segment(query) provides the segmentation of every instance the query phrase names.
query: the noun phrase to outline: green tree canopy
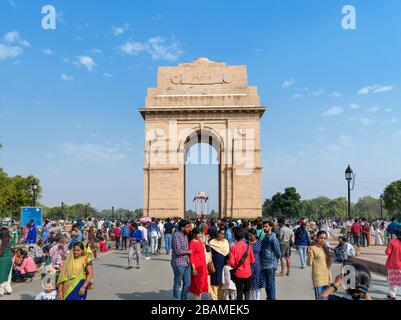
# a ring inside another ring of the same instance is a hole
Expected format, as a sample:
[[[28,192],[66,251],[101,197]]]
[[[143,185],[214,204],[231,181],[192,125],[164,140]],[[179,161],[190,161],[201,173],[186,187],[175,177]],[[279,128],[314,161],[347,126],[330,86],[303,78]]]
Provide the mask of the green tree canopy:
[[[18,216],[20,212],[20,208],[24,206],[31,206],[33,197],[32,186],[34,182],[39,186],[36,190],[35,195],[36,200],[40,199],[42,194],[42,189],[40,185],[39,179],[31,175],[27,177],[23,177],[18,175],[14,177],[10,177],[0,168],[0,186],[1,190],[0,195],[0,216]]]
[[[381,203],[380,199],[377,199],[371,196],[367,196],[360,198],[356,204],[353,208],[354,215],[357,215],[362,216],[368,218],[380,218],[381,214]],[[383,214],[384,216],[388,213],[384,210]]]
[[[385,207],[388,211],[389,214],[401,213],[401,180],[398,180],[393,182],[385,188],[383,195],[383,199],[385,206]]]
[[[287,217],[298,217],[302,214],[301,209],[301,196],[296,191],[296,187],[290,187],[285,189],[284,193],[278,193],[273,196],[271,202],[271,211],[273,216],[279,216],[283,215]]]

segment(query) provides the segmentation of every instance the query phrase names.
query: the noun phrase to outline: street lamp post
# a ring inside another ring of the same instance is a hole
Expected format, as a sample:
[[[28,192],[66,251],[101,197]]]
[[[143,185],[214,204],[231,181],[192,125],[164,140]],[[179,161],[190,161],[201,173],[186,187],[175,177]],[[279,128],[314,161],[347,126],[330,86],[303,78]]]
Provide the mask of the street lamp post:
[[[351,215],[351,183],[353,175],[353,172],[349,164],[345,172],[345,179],[347,180],[348,186],[348,205],[347,216],[348,220],[350,219]]]
[[[381,221],[383,220],[383,195],[380,195],[380,201],[381,209],[380,213]]]
[[[62,216],[63,221],[64,219],[64,202],[61,202],[61,206]]]
[[[34,181],[31,186],[33,193],[32,203],[32,207],[35,207],[36,205],[36,191],[38,187],[38,185],[36,181]]]

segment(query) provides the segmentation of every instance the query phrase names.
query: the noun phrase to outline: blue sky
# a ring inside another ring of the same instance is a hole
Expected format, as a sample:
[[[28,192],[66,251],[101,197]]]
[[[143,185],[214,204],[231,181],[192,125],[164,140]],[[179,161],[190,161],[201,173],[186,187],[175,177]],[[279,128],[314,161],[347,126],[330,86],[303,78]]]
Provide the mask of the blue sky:
[[[249,84],[258,86],[262,104],[269,108],[261,122],[262,133],[263,197],[269,197],[289,186],[296,186],[304,199],[324,195],[331,197],[344,196],[346,192],[344,170],[349,163],[358,175],[353,198],[369,194],[377,197],[385,185],[401,177],[401,39],[401,2],[397,0],[333,1],[309,0],[246,1],[96,1],[40,1],[0,0],[0,141],[5,145],[1,153],[0,165],[10,174],[37,174],[44,188],[43,202],[48,206],[88,201],[99,209],[114,207],[138,208],[143,206],[143,121],[137,109],[143,106],[147,88],[156,86],[157,67],[190,61],[203,56],[232,65],[247,64]],[[217,168],[210,166],[191,166],[188,175],[188,203],[197,191],[204,190],[210,195],[211,207],[217,208]],[[56,30],[43,30],[41,8],[48,3],[55,6],[58,18]],[[355,5],[357,21],[356,30],[343,30],[341,8],[347,4]]]

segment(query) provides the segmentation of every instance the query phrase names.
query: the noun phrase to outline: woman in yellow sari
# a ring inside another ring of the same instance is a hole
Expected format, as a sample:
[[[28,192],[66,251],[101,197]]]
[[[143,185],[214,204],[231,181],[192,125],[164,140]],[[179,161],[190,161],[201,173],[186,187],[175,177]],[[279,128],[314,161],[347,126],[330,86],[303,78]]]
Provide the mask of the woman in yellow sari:
[[[78,242],[74,244],[73,249],[68,255],[63,264],[58,281],[58,300],[86,300],[88,287],[92,286],[93,270],[92,263],[92,259],[89,258],[86,247],[83,242]]]

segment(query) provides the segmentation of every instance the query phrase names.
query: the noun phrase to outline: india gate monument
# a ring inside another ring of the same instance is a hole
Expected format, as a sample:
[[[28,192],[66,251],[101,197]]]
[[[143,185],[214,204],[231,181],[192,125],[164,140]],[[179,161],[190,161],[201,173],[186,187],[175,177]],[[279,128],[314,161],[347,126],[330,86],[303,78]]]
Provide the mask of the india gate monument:
[[[255,218],[262,215],[260,140],[260,120],[266,109],[261,106],[256,86],[248,86],[246,66],[228,66],[224,63],[211,61],[205,58],[201,58],[192,62],[180,64],[176,66],[158,67],[157,87],[148,89],[145,106],[139,110],[145,122],[144,199],[144,215],[158,218],[177,217],[184,217],[186,206],[185,184],[187,151],[194,145],[200,143],[207,143],[215,149],[218,156],[215,160],[219,167],[218,182],[219,213],[221,218]]]

